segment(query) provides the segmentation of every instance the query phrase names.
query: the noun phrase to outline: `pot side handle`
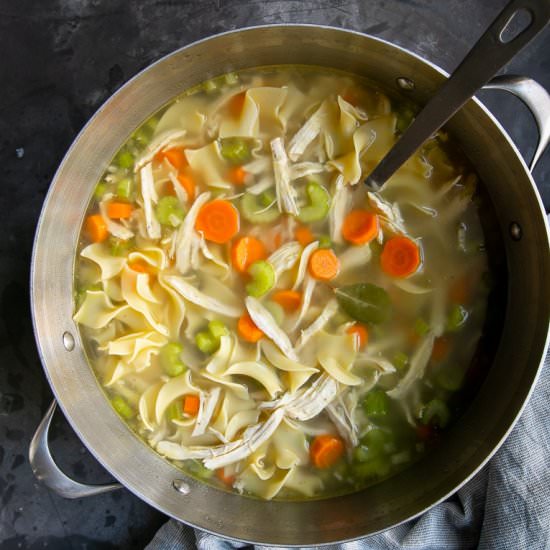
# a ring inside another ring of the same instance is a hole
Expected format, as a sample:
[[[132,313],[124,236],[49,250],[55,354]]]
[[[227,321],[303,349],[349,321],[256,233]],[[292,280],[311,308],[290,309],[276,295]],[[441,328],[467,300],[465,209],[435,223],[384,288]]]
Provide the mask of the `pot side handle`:
[[[49,430],[52,418],[57,406],[56,400],[54,400],[39,425],[31,441],[29,448],[29,458],[31,467],[35,477],[47,487],[64,498],[73,499],[95,495],[118,489],[123,486],[118,483],[114,483],[99,485],[92,485],[84,484],[72,479],[62,472],[55,462],[51,454],[49,446]]]
[[[503,90],[511,93],[520,99],[527,107],[535,119],[538,128],[539,138],[535,152],[529,166],[530,171],[533,171],[542,154],[550,142],[550,95],[543,86],[534,80],[525,76],[511,75],[499,75],[491,80],[483,89],[492,89]]]

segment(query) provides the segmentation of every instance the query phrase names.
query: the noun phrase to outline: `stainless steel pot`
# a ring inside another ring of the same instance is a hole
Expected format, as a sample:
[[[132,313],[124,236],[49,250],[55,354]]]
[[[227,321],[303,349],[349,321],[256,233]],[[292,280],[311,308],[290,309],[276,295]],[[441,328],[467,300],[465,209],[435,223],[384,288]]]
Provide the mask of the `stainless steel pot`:
[[[47,376],[56,397],[71,426],[102,465],[123,485],[162,512],[189,524],[228,537],[270,545],[316,545],[353,539],[372,534],[418,515],[447,496],[477,472],[501,444],[520,413],[534,385],[548,342],[550,303],[550,261],[548,225],[536,187],[525,164],[507,134],[478,100],[471,100],[447,125],[479,172],[496,212],[508,270],[507,301],[502,333],[489,373],[468,410],[452,429],[441,446],[411,468],[386,481],[358,493],[327,500],[303,502],[264,502],[227,493],[188,478],[137,438],[112,410],[87,362],[73,315],[72,293],[74,260],[81,223],[94,186],[117,149],[145,118],[183,90],[216,75],[248,67],[293,63],[334,67],[368,77],[389,90],[402,86],[417,103],[424,104],[446,78],[444,71],[404,49],[371,36],[320,26],[294,25],[258,27],[227,33],[194,43],[165,57],[133,78],[101,108],[76,139],[57,172],[44,205],[35,239],[31,284],[33,320],[38,347]],[[101,492],[119,486],[91,487],[75,483],[57,469],[47,449],[47,431],[53,406],[31,445],[31,457],[37,477],[65,496],[74,497]],[[541,151],[549,137],[550,99],[541,87],[526,78],[496,82],[493,86],[512,90],[534,109],[540,123]]]

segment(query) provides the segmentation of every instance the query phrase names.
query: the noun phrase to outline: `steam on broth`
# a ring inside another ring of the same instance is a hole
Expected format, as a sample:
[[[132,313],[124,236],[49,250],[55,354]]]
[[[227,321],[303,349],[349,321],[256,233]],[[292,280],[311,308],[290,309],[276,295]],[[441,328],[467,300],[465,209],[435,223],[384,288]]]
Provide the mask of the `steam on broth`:
[[[369,193],[362,182],[414,117],[414,109],[360,79],[325,69],[290,66],[257,69],[222,76],[186,92],[148,120],[124,143],[98,183],[84,223],[76,268],[75,314],[92,366],[118,414],[156,451],[189,473],[224,488],[265,498],[316,498],[352,491],[384,479],[415,461],[455,416],[453,399],[461,389],[482,332],[488,292],[484,274],[489,270],[475,191],[478,178],[443,131],[434,136],[376,193]]]

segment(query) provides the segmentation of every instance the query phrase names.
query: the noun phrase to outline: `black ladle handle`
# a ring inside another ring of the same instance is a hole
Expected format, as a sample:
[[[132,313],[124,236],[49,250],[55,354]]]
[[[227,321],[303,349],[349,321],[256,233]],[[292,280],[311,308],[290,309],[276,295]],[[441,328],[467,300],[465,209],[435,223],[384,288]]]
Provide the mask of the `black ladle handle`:
[[[371,189],[378,190],[408,158],[485,84],[546,26],[550,19],[550,0],[511,0],[500,13],[453,73],[421,111],[399,140],[370,174],[365,182]],[[512,19],[521,15],[530,17],[529,24],[507,42],[504,36]]]

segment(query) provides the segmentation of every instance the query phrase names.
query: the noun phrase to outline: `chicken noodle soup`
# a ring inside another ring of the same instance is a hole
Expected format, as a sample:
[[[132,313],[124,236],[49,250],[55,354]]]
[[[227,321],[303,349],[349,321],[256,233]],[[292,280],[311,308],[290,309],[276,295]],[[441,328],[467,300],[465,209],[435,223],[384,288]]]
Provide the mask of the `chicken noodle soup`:
[[[266,68],[225,75],[188,91],[143,124],[120,149],[97,186],[85,220],[76,267],[76,317],[92,366],[118,414],[156,451],[192,475],[237,492],[266,498],[314,498],[352,491],[384,478],[414,462],[455,415],[453,398],[461,388],[482,331],[487,301],[487,260],[475,193],[477,178],[443,131],[434,136],[377,192],[368,192],[362,181],[412,120],[415,109],[358,79],[328,70],[293,66]]]

